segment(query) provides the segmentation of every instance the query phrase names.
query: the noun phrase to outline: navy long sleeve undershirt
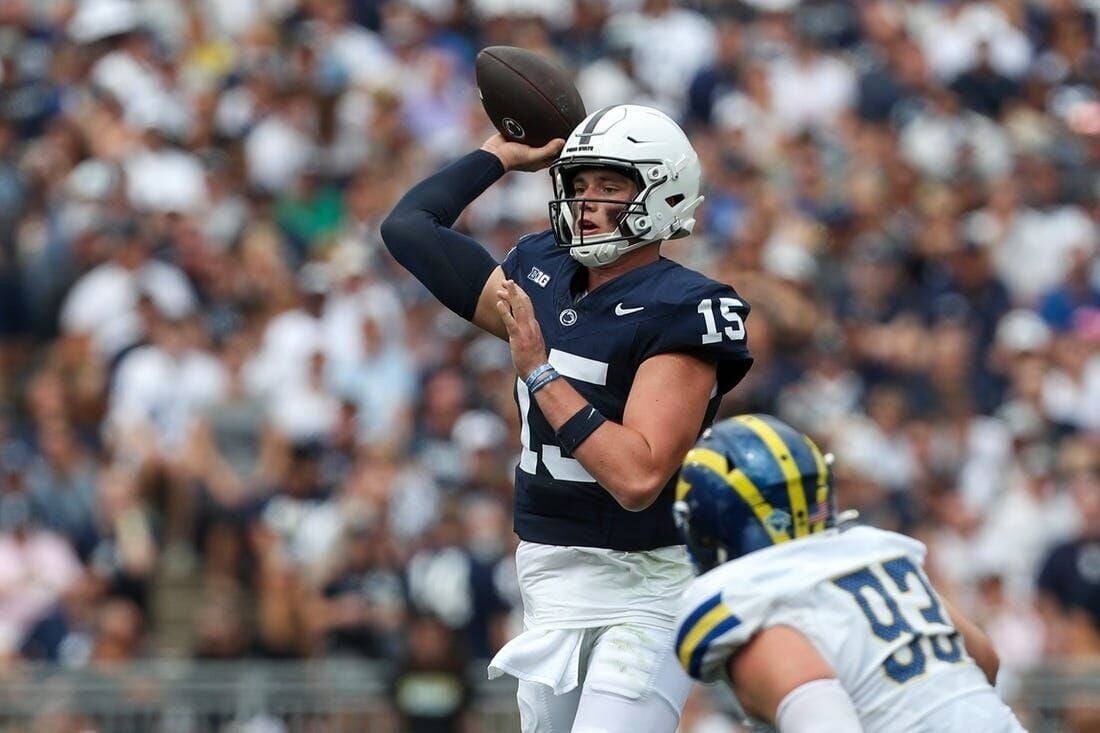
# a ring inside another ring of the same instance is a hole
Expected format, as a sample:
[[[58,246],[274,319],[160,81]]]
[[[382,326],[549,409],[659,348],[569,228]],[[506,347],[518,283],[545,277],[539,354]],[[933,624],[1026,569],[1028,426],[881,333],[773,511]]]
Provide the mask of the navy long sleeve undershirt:
[[[497,263],[488,251],[477,241],[450,228],[464,209],[505,173],[503,165],[494,154],[478,149],[457,160],[418,184],[406,193],[383,222],[381,232],[384,243],[396,260],[420,281],[444,305],[467,320],[472,320],[483,288]]]

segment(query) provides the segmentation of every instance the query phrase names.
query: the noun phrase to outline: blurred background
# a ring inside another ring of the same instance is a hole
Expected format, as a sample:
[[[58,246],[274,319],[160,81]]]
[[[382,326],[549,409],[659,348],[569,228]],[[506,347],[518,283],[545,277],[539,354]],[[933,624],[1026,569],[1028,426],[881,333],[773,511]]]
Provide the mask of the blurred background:
[[[1002,658],[1001,690],[1033,731],[1100,731],[1100,430],[1100,58],[1096,0],[0,0],[0,731],[57,732],[518,731],[511,688],[486,683],[483,664],[520,624],[511,527],[511,474],[520,445],[508,348],[450,314],[391,260],[378,238],[379,223],[405,188],[492,134],[472,81],[476,50],[502,42],[541,51],[572,68],[588,109],[629,101],[661,107],[687,128],[704,164],[707,196],[696,236],[664,253],[734,285],[753,306],[749,327],[756,364],[721,412],[772,411],[837,454],[841,505],[926,542],[935,586],[988,630]],[[510,174],[465,213],[460,224],[501,258],[521,234],[547,228],[548,175]],[[681,732],[732,733],[721,695],[693,696]]]

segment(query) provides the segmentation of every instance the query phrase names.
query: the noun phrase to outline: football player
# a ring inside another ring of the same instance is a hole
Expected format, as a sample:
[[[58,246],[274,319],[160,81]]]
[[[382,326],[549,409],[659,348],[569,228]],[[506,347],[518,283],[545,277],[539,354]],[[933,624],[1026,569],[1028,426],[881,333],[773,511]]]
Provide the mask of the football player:
[[[808,437],[768,415],[741,415],[709,428],[685,459],[676,491],[675,518],[700,575],[685,596],[675,642],[678,661],[696,680],[728,682],[750,720],[772,724],[782,733],[1023,732],[1023,728],[992,688],[999,663],[985,634],[937,596],[922,568],[926,547],[909,537],[864,526],[838,529],[830,462]]]
[[[691,234],[700,196],[701,167],[694,149],[678,125],[660,111],[622,104],[591,113],[566,140],[535,149],[494,135],[482,147],[412,188],[383,224],[383,238],[393,255],[453,311],[509,342],[515,367],[522,449],[515,475],[514,528],[521,540],[516,558],[524,606],[525,631],[502,649],[490,663],[490,676],[509,674],[519,679],[518,700],[523,731],[673,733],[691,683],[671,653],[677,600],[692,578],[691,565],[671,518],[674,478],[684,455],[713,417],[721,397],[740,381],[751,365],[744,324],[749,308],[733,289],[660,256],[661,242]],[[523,237],[499,266],[478,243],[450,228],[464,207],[508,170],[539,170],[548,166],[556,197],[548,204],[552,229]]]

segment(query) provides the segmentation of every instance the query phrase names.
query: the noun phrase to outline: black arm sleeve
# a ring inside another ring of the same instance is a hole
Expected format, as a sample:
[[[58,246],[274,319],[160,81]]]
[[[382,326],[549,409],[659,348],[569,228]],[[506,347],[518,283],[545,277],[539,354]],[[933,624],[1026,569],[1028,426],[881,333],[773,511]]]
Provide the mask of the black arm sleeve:
[[[483,288],[497,263],[486,249],[473,239],[450,228],[463,210],[504,173],[503,165],[494,154],[479,150],[466,155],[415,186],[400,200],[381,225],[381,232],[384,243],[395,259],[431,291],[441,303],[465,319],[472,320]]]

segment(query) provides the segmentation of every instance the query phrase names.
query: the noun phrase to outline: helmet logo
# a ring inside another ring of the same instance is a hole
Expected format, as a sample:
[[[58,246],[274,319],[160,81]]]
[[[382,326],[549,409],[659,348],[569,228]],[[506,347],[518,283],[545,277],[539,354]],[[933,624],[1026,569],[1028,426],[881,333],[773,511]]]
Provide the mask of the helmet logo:
[[[522,125],[512,118],[506,117],[501,121],[504,127],[509,136],[516,139],[523,139],[526,133]]]
[[[791,523],[791,515],[782,509],[774,508],[766,520],[766,524],[777,534],[786,532],[790,529]]]
[[[575,310],[569,308],[561,312],[559,316],[559,321],[562,326],[568,327],[573,325],[577,322],[578,316]]]

